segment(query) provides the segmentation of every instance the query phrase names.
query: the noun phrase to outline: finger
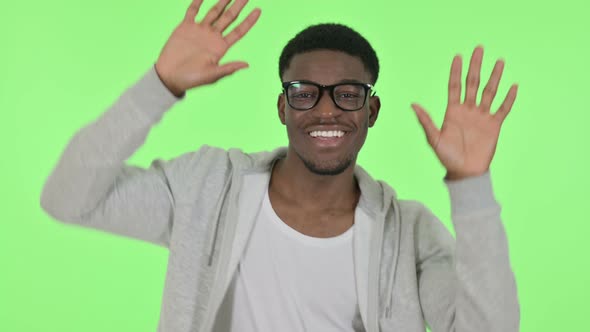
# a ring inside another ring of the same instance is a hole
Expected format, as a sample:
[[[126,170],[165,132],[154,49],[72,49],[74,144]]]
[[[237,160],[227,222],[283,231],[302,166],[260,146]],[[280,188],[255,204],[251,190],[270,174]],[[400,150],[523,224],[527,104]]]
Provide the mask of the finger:
[[[518,85],[514,84],[515,85],[512,85],[508,92],[506,97],[502,104],[494,115],[495,118],[502,123],[510,112],[511,110],[517,95]]]
[[[245,62],[232,62],[225,64],[218,67],[214,70],[209,73],[206,78],[208,83],[213,83],[224,77],[232,74],[239,70],[247,68],[248,64]]]
[[[492,102],[496,95],[497,91],[502,75],[504,67],[504,60],[498,60],[495,65],[492,72],[489,80],[486,86],[483,91],[480,106],[484,112],[489,112]]]
[[[186,12],[184,20],[189,21],[189,22],[194,23],[197,14],[199,10],[203,0],[193,0],[190,5]]]
[[[210,25],[219,18],[220,15],[222,15],[226,7],[231,1],[232,0],[219,0],[217,4],[211,8],[205,17],[202,21],[202,24],[209,25]]]
[[[228,10],[224,12],[214,24],[215,30],[222,32],[232,23],[233,23],[240,13],[246,4],[247,4],[248,0],[238,0],[231,6],[230,6]]]
[[[452,62],[450,75],[448,87],[448,105],[456,104],[460,104],[461,90],[461,80],[462,62],[462,58],[458,55],[456,55]]]
[[[472,106],[476,105],[476,97],[480,82],[480,74],[483,55],[483,48],[479,46],[475,48],[470,61],[470,64],[466,80],[465,104]]]
[[[248,32],[257,21],[260,16],[261,12],[260,8],[256,8],[235,28],[225,37],[226,42],[229,48],[239,40]]]
[[[436,126],[427,112],[420,105],[416,104],[412,104],[412,107],[417,115],[418,119],[424,130],[428,143],[436,150],[438,142],[440,135],[440,130]]]

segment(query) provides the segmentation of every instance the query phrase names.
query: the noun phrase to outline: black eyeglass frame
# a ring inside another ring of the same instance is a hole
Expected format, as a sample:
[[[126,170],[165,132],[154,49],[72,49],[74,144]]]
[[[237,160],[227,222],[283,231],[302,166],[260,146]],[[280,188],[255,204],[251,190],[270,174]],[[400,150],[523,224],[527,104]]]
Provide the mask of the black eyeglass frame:
[[[317,105],[324,94],[324,90],[328,90],[334,105],[343,111],[348,112],[357,111],[361,109],[365,106],[368,97],[373,97],[377,94],[373,89],[374,87],[373,85],[368,83],[354,82],[346,82],[330,85],[325,85],[319,84],[311,81],[299,80],[294,81],[282,82],[283,92],[285,96],[290,107],[296,110],[300,111],[304,111],[309,110],[313,108]],[[335,88],[343,85],[354,85],[363,87],[365,92],[365,97],[362,104],[359,108],[351,110],[342,108],[336,101],[334,94]],[[297,108],[292,105],[289,99],[289,96],[287,92],[289,87],[294,84],[307,84],[312,85],[318,88],[319,93],[318,97],[313,105],[308,108]],[[369,92],[369,91],[373,90],[372,93],[370,95]]]

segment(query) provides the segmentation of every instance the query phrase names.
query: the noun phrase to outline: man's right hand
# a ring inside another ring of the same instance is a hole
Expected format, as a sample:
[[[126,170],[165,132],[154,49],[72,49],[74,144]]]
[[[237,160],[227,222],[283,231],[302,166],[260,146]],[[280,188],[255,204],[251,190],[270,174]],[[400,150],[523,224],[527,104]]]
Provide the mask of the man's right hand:
[[[209,11],[201,22],[194,22],[203,0],[193,0],[187,11],[183,20],[171,35],[160,54],[155,66],[159,76],[168,89],[176,96],[182,96],[185,91],[198,86],[209,84],[248,66],[246,62],[237,61],[220,65],[219,62],[231,46],[243,37],[257,21],[261,12],[257,7],[237,26],[225,36],[222,35],[227,28],[239,15],[248,0],[236,0],[230,7],[226,9],[231,0],[221,0],[213,7]]]

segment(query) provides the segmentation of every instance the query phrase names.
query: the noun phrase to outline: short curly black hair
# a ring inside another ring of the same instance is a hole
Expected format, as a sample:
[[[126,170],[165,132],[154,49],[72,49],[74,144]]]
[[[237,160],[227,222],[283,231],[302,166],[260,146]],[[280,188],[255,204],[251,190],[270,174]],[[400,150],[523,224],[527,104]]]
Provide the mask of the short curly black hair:
[[[350,55],[359,57],[370,74],[374,85],[377,80],[379,72],[379,62],[375,51],[368,41],[361,35],[350,27],[341,24],[331,23],[324,23],[310,26],[297,34],[294,38],[291,39],[283,49],[279,61],[279,76],[281,78],[295,55],[315,50],[324,49],[341,51]]]

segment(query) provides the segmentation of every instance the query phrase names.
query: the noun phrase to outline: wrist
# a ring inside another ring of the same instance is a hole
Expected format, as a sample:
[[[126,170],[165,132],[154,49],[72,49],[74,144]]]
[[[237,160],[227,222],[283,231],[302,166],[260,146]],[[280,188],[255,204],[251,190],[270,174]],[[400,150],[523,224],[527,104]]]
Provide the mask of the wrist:
[[[472,177],[477,177],[482,175],[486,173],[488,170],[481,172],[468,173],[447,171],[446,176],[445,174],[444,180],[449,181],[457,181]]]
[[[158,64],[157,62],[154,66],[156,74],[157,74],[160,80],[164,85],[174,96],[178,98],[182,98],[184,96],[185,92],[184,90],[177,87],[173,84],[170,81],[162,72],[160,68],[159,69]]]

